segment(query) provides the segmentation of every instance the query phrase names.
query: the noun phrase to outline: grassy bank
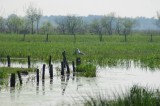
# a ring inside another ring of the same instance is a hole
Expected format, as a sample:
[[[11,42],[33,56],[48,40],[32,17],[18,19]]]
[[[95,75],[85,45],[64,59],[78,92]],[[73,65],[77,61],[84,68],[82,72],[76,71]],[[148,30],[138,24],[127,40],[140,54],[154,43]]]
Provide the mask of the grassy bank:
[[[46,42],[46,36],[42,35],[26,35],[25,39],[23,39],[23,35],[7,35],[1,34],[0,37],[0,57],[5,57],[8,55],[15,58],[27,57],[29,55],[33,58],[43,60],[47,60],[50,54],[53,58],[53,60],[61,60],[62,58],[62,51],[66,49],[67,55],[67,59],[71,60],[69,61],[75,60],[76,55],[74,57],[73,53],[77,47],[78,48],[86,55],[81,56],[82,60],[85,60],[90,62],[94,62],[100,65],[111,64],[115,64],[116,62],[115,60],[123,59],[127,59],[140,60],[145,64],[151,67],[159,67],[160,63],[160,36],[153,36],[153,40],[154,41],[150,42],[150,38],[149,36],[135,35],[131,35],[127,37],[127,42],[124,42],[124,36],[112,35],[114,36],[107,36],[105,35],[102,42],[99,41],[98,35],[77,35],[76,38],[76,43],[72,42],[74,41],[73,36],[67,35],[49,35],[49,40],[50,41]]]

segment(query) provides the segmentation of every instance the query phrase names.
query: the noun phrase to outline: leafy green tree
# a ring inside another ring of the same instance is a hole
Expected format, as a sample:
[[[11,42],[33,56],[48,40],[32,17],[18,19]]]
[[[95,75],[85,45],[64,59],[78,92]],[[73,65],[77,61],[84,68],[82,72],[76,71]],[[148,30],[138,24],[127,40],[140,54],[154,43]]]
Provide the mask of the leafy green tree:
[[[48,21],[47,21],[43,23],[41,27],[41,32],[42,30],[43,34],[48,34],[53,32],[53,25]]]
[[[14,14],[12,14],[8,17],[7,21],[7,25],[9,30],[9,32],[13,33],[11,32],[15,33],[19,33],[20,31],[21,26],[22,28],[22,18],[21,18]]]

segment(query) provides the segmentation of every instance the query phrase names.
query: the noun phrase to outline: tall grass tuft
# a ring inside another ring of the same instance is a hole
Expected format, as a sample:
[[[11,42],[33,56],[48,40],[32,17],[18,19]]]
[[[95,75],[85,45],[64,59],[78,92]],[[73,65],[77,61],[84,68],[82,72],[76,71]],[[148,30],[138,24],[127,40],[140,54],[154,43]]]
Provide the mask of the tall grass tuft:
[[[76,72],[78,72],[78,75],[86,77],[96,77],[96,66],[95,66],[91,64],[82,64],[76,67]]]
[[[89,97],[89,99],[85,101],[84,106],[160,106],[160,91],[158,90],[155,91],[155,90],[142,87],[135,85],[130,89],[129,93],[122,95],[124,96],[119,96],[114,99],[110,100],[105,98],[106,97],[100,96],[93,98],[95,97]]]

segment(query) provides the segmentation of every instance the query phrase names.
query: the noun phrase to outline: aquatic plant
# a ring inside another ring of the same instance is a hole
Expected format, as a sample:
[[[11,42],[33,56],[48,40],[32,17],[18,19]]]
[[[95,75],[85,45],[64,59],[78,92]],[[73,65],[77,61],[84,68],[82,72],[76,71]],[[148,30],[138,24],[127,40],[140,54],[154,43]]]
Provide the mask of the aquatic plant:
[[[91,64],[80,64],[82,65],[78,65],[76,68],[76,71],[79,76],[90,77],[96,77],[96,66],[95,66]]]

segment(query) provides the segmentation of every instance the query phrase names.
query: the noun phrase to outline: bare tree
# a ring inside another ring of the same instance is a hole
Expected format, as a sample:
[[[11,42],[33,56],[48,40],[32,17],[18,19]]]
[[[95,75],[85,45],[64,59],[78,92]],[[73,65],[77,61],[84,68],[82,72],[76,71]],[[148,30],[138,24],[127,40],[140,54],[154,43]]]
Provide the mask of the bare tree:
[[[37,35],[39,32],[39,25],[40,19],[42,16],[42,11],[39,7],[39,10],[37,7],[35,15],[36,25],[37,29],[36,27],[37,31]]]
[[[57,25],[57,29],[61,34],[65,34],[66,32],[66,28],[67,30],[66,26],[66,22],[65,17],[61,17],[63,18],[57,18],[55,21]]]
[[[122,34],[123,22],[122,24],[123,19],[119,17],[116,19],[116,34],[117,32],[120,36]]]
[[[67,16],[66,19],[66,25],[68,33],[74,36],[74,42],[76,42],[76,33],[78,29],[79,29],[83,22],[81,17],[71,16]]]
[[[122,26],[123,24],[122,29],[122,34],[125,35],[125,43],[127,40],[127,34],[128,36],[131,32],[132,28],[135,23],[135,21],[131,19],[127,18],[123,18],[122,21]]]
[[[157,11],[157,19],[156,24],[160,29],[160,11]]]
[[[95,19],[94,19],[91,24],[91,32],[93,32],[95,34],[99,35],[99,40],[102,41],[102,26],[99,20]]]
[[[106,29],[108,34],[111,35],[112,35],[113,31],[113,25],[115,18],[115,13],[111,13],[106,16],[104,16],[101,20],[102,26]]]
[[[37,12],[36,8],[34,8],[33,4],[30,4],[27,9],[26,12],[27,16],[31,23],[31,32],[33,35],[34,31],[34,23],[36,20],[36,10]]]

